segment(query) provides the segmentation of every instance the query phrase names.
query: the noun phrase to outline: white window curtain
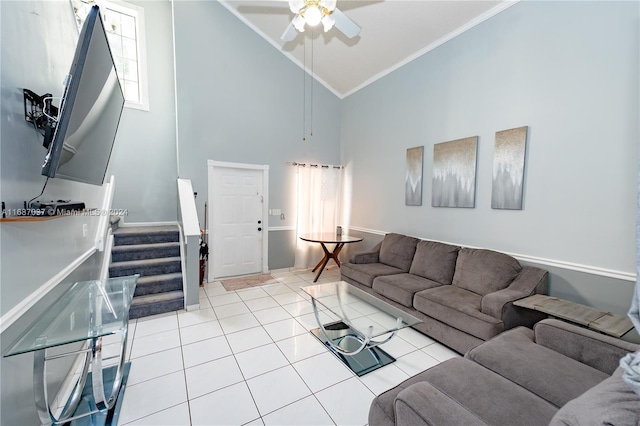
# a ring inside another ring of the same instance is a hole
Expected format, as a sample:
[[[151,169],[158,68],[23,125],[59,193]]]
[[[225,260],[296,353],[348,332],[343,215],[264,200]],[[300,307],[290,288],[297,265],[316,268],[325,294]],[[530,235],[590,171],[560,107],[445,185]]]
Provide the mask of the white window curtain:
[[[295,269],[314,267],[324,255],[319,244],[302,241],[299,237],[304,234],[327,232],[335,232],[341,218],[340,202],[341,198],[340,194],[342,169],[337,166],[297,164],[297,211]]]

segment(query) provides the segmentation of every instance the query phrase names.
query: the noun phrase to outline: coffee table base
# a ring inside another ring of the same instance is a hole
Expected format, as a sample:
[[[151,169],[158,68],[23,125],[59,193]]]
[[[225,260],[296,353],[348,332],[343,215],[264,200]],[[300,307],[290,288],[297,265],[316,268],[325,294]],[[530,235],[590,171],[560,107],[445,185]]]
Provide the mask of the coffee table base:
[[[309,330],[313,335],[332,351],[343,363],[359,376],[362,376],[395,361],[395,359],[379,347],[372,347],[368,346],[358,353],[354,355],[343,355],[332,348],[330,343],[327,342],[320,328]],[[324,325],[326,335],[330,337],[334,345],[338,346],[347,351],[354,351],[363,344],[358,339],[358,334],[350,327],[342,321],[338,321]]]

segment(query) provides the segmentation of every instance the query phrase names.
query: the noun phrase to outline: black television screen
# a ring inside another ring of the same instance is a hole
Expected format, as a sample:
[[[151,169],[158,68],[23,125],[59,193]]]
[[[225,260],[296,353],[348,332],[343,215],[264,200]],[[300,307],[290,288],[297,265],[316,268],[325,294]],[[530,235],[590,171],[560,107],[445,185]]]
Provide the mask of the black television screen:
[[[103,183],[124,103],[124,99],[98,6],[93,6],[83,24],[61,103],[57,124],[42,169],[42,174],[46,176],[66,179],[98,185]]]

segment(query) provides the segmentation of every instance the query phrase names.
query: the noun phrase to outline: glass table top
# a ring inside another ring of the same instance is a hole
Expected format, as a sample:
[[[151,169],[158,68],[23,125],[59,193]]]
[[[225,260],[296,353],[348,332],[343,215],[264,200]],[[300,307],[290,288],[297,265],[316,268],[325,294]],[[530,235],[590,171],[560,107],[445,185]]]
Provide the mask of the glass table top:
[[[403,328],[423,322],[414,316],[381,300],[370,294],[344,281],[300,287],[304,291],[320,304],[352,328],[363,334],[369,327],[373,327],[371,337],[374,338]],[[397,323],[399,317],[401,322]]]
[[[21,335],[2,356],[6,357],[113,334],[120,332],[127,324],[129,310],[139,275],[80,282],[76,282]]]
[[[363,241],[363,237],[354,237],[344,234],[338,235],[334,232],[335,233],[314,233],[304,234],[300,236],[300,239],[310,242],[325,243],[351,243]]]

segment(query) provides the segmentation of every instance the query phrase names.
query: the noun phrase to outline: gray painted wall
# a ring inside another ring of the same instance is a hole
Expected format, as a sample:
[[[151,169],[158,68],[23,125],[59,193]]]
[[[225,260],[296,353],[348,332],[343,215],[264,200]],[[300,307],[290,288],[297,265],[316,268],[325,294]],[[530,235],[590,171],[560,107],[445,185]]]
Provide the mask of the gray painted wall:
[[[318,83],[314,84],[313,137],[302,143],[303,71],[219,4],[215,2],[189,1],[175,1],[174,6],[175,22],[179,160],[179,177],[191,179],[198,196],[196,201],[200,223],[204,222],[204,203],[207,198],[207,160],[211,160],[269,165],[270,200],[269,207],[282,209],[286,220],[274,215],[269,218],[269,226],[294,226],[294,168],[284,163],[293,161],[335,164],[340,163],[340,100]],[[309,127],[310,113],[308,109],[306,122]]]
[[[145,18],[149,100],[149,112],[130,108],[124,108],[108,172],[116,177],[116,190],[112,207],[128,210],[128,215],[124,218],[124,222],[161,222],[177,220],[177,176],[174,78],[171,3],[167,1],[126,1],[144,8]]]
[[[66,1],[1,1],[0,5],[1,57],[1,84],[0,195],[10,209],[22,207],[22,201],[30,199],[41,192],[45,179],[39,172],[47,149],[42,148],[42,139],[24,119],[22,88],[28,88],[39,94],[50,92],[56,96],[61,94],[63,77],[68,73],[76,44],[78,33],[70,4]],[[99,216],[72,216],[34,223],[0,223],[0,315],[4,315],[94,246]],[[34,405],[32,383],[33,356],[29,354],[0,359],[1,381],[0,424],[15,425],[39,424]],[[0,335],[1,351],[5,351],[15,338],[75,281],[98,278],[102,255],[98,253],[92,256],[41,299]],[[43,199],[69,198],[84,201],[90,207],[102,207],[102,187],[51,178],[48,184]],[[62,363],[49,368],[51,390],[56,392],[69,364]],[[88,230],[87,237],[82,236],[82,227],[86,223]]]
[[[639,128],[639,6],[637,2],[521,2],[401,68],[344,100],[342,119],[343,164],[347,165],[347,192],[352,193],[350,224],[358,228],[399,232],[432,239],[615,270],[634,274],[634,234]],[[475,135],[479,136],[475,209],[431,208],[431,185],[433,144]],[[526,160],[524,208],[521,212],[490,209],[494,137],[495,131],[529,125],[528,155]],[[423,207],[404,206],[405,149],[425,145]],[[621,297],[610,304],[625,308],[629,301]]]
[[[9,209],[23,208],[23,202],[31,199],[41,192],[45,179],[41,174],[41,169],[47,150],[42,146],[43,138],[25,119],[22,89],[27,88],[40,95],[49,93],[59,98],[62,94],[64,77],[68,74],[71,65],[78,36],[78,31],[70,4],[66,2],[22,1],[2,1],[0,5],[1,19],[1,46],[2,72],[0,76],[2,95],[0,125],[0,196]],[[55,99],[53,105],[60,106],[59,99]],[[70,188],[74,183],[68,182]]]
[[[295,230],[273,230],[269,232],[269,259],[268,266],[270,270],[289,268],[293,267],[295,259],[296,235]]]
[[[41,95],[48,91],[53,93],[69,70],[78,34],[71,8],[68,2],[26,1],[2,1],[0,5],[2,25],[2,71],[1,76],[2,104],[0,155],[2,166],[0,173],[1,198],[7,201],[7,208],[22,207],[22,200],[31,198],[40,193],[45,180],[39,171],[46,152],[42,145],[42,140],[24,120],[22,88],[30,88]],[[61,217],[50,221],[31,223],[0,223],[0,314],[4,314],[24,299],[94,245],[98,216]],[[88,207],[101,207],[103,187],[50,178],[43,199],[67,198],[85,201]],[[82,227],[86,223],[89,233],[83,238]],[[41,58],[42,64],[33,63],[32,58]]]

